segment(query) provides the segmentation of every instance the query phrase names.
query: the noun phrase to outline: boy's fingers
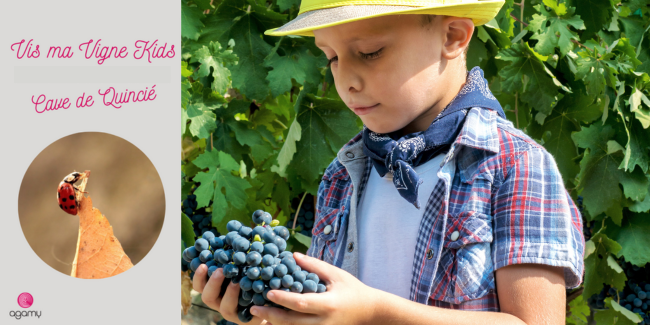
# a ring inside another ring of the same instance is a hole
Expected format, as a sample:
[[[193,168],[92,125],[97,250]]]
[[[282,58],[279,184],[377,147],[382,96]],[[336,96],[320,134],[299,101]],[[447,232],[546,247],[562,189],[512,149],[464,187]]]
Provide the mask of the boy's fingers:
[[[320,293],[318,294],[314,293],[298,294],[281,290],[271,290],[267,295],[268,299],[275,303],[286,307],[290,309],[301,313],[316,314],[327,314],[331,312],[331,308],[328,308],[329,304],[329,295],[323,296],[327,293]]]
[[[202,295],[202,299],[204,303],[215,310],[220,311],[220,307],[221,301],[220,292],[221,286],[225,278],[223,275],[223,269],[219,268],[220,269],[215,270],[205,286]]]
[[[240,291],[239,284],[235,284],[231,282],[228,286],[227,290],[222,298],[220,308],[220,312],[225,318],[230,319],[238,319],[237,312],[237,308],[239,300],[239,293]]]
[[[296,252],[294,254],[294,258],[299,266],[303,269],[318,275],[320,280],[331,282],[334,280],[338,280],[341,269],[334,266],[328,263],[312,257]]]
[[[289,310],[289,311],[278,308],[272,307],[256,306],[251,307],[251,312],[254,316],[267,321],[267,323],[278,324],[300,324],[302,325],[319,324],[319,317],[313,315],[303,314],[293,311]]]
[[[208,270],[206,265],[205,264],[201,264],[198,269],[197,269],[193,278],[193,288],[196,292],[202,293],[207,281],[207,272]]]

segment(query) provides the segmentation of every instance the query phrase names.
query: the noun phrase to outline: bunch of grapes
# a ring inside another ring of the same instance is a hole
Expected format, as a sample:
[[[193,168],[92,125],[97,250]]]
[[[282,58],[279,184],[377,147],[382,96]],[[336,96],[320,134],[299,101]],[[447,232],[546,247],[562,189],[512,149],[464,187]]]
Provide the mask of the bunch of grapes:
[[[605,286],[602,291],[598,294],[587,299],[588,303],[592,308],[599,309],[604,309],[604,299],[609,296],[627,309],[640,315],[642,319],[639,325],[650,325],[650,309],[648,308],[650,304],[650,283],[646,282],[649,278],[649,270],[637,266],[621,260],[621,265],[625,272],[628,279],[625,287],[623,291],[618,291],[614,288],[609,286]]]
[[[196,195],[189,195],[183,202],[182,206],[182,210],[192,221],[194,230],[196,237],[199,237],[206,232],[209,231],[217,236],[221,236],[220,235],[216,228],[212,227],[211,218],[211,214],[205,211],[206,208],[196,209],[198,204],[196,200]]]
[[[262,210],[258,210],[253,213],[253,222],[257,225],[254,229],[243,225],[238,220],[232,220],[227,223],[228,235],[216,237],[212,232],[204,232],[203,237],[196,240],[195,245],[184,250],[182,254],[183,261],[189,265],[190,275],[193,279],[194,273],[201,264],[206,264],[208,268],[208,278],[218,269],[222,267],[225,278],[221,288],[222,296],[230,282],[239,283],[241,289],[239,298],[238,317],[243,322],[249,322],[253,317],[250,313],[250,306],[255,305],[267,305],[282,308],[267,299],[267,293],[271,290],[281,290],[298,293],[318,293],[325,292],[326,288],[317,275],[303,270],[297,265],[292,252],[286,250],[287,242],[291,234],[286,227],[280,226],[278,220],[273,220],[269,213]]]
[[[307,194],[305,198],[303,203],[298,212],[298,216],[296,222],[296,231],[306,236],[312,237],[312,229],[314,224],[315,206],[310,202],[313,202],[313,197],[311,194]],[[300,203],[300,198],[295,198],[292,203],[292,207],[297,210]],[[285,223],[288,228],[293,228],[294,220],[293,216]]]

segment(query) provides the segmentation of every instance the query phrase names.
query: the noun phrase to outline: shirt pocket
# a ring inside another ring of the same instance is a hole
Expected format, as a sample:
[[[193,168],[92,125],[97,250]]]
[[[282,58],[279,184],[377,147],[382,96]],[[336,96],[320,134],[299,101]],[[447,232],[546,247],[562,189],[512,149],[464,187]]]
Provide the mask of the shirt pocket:
[[[436,278],[442,282],[447,290],[438,290],[436,295],[432,298],[450,303],[457,304],[467,301],[481,298],[489,293],[493,293],[495,288],[494,276],[491,253],[491,244],[493,239],[492,230],[492,216],[487,214],[474,211],[462,211],[454,215],[449,215],[446,226],[441,259]]]
[[[317,255],[320,259],[331,264],[333,263],[337,248],[338,241],[337,240],[343,217],[345,210],[345,205],[338,208],[323,206],[317,209],[317,211],[314,225],[312,230],[313,242],[317,243],[318,247],[315,247]]]

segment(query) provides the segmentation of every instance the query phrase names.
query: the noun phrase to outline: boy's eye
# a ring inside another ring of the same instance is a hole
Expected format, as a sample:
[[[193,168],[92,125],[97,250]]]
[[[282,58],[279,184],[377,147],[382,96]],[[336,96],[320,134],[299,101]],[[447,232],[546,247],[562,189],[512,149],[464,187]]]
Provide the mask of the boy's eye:
[[[380,49],[372,53],[368,53],[368,54],[360,52],[359,52],[361,56],[365,59],[373,59],[379,56],[379,55],[384,48],[380,48]]]
[[[360,55],[365,59],[373,59],[378,57],[384,48],[382,48],[372,53],[365,53],[359,52]],[[329,68],[331,64],[338,59],[338,56],[334,56],[334,57],[328,60],[327,68],[328,66]]]

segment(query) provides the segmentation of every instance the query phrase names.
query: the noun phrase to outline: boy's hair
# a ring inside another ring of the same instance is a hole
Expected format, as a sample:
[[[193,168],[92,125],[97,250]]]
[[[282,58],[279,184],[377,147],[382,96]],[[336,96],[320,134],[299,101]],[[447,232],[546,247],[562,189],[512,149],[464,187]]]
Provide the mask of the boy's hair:
[[[436,16],[437,15],[429,14],[425,14],[421,15],[421,26],[428,29],[429,26],[433,20]],[[463,61],[466,62],[466,59],[469,47],[469,43],[468,46],[464,49],[463,56]]]

